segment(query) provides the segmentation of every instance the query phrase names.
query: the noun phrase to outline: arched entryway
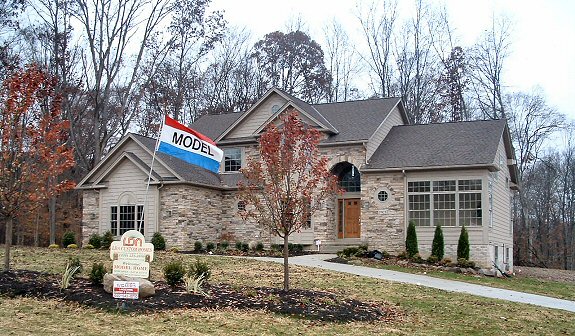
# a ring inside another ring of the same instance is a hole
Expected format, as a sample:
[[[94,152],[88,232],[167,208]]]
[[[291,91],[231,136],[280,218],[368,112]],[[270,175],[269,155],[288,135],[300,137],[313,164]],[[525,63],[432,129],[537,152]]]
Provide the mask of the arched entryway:
[[[361,208],[361,184],[360,173],[356,166],[348,162],[341,162],[332,167],[332,173],[338,177],[339,185],[344,191],[343,195],[338,196],[336,213],[337,215],[337,239],[360,238],[361,232],[360,222]]]

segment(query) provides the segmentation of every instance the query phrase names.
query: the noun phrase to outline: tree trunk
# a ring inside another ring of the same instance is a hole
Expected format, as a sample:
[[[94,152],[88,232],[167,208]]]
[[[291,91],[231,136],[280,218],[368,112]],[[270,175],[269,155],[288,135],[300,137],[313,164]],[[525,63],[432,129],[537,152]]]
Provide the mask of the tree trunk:
[[[286,234],[284,237],[283,255],[284,259],[284,280],[283,289],[285,292],[289,291],[289,266],[288,261],[289,255],[288,240],[289,236]]]
[[[52,197],[49,201],[49,207],[50,227],[50,245],[55,244],[56,242],[56,197]]]
[[[5,242],[4,268],[4,271],[8,271],[10,268],[10,250],[12,242],[13,221],[13,217],[8,217],[6,221]]]

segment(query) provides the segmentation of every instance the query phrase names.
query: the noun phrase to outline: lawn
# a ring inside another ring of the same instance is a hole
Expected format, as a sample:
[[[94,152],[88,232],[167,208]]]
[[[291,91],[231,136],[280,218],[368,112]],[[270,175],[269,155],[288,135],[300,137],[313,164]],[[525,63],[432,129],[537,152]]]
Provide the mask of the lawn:
[[[110,333],[158,335],[292,335],[296,334],[315,335],[474,335],[495,334],[518,335],[532,334],[539,335],[575,335],[575,313],[454,293],[412,285],[401,284],[316,269],[292,266],[291,271],[292,288],[326,291],[342,296],[368,302],[375,302],[393,305],[402,312],[394,321],[336,323],[287,316],[261,310],[215,309],[172,309],[154,313],[120,313],[92,308],[57,300],[43,300],[19,297],[15,298],[0,297],[0,324],[4,335],[44,335],[48,334],[99,335]],[[234,286],[261,286],[280,287],[282,282],[282,268],[281,264],[225,257],[202,256],[212,269],[211,283],[225,283]],[[72,256],[78,256],[88,271],[94,261],[104,261],[109,264],[107,251],[84,250],[55,250],[39,248],[15,248],[13,252],[12,268],[57,273],[63,271],[66,260]],[[162,252],[157,252],[152,263],[152,279],[161,280],[161,267],[169,260],[179,259],[190,263],[196,256]]]
[[[503,278],[479,276],[443,271],[427,268],[409,267],[385,264],[372,259],[362,258],[356,258],[349,261],[351,264],[385,269],[416,274],[423,274],[434,277],[465,282],[494,287],[519,291],[575,301],[575,283],[569,282],[544,280],[528,277],[519,277]],[[553,273],[553,270],[548,271]]]

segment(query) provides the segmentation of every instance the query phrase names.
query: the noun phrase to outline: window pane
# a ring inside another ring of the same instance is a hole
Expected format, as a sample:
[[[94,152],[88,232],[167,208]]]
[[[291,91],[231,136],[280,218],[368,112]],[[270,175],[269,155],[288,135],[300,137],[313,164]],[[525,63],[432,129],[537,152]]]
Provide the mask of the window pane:
[[[115,236],[119,235],[118,234],[117,228],[118,230],[117,223],[118,225],[117,219],[118,221],[117,214],[117,206],[112,206],[111,209],[111,233]]]
[[[455,194],[434,194],[434,225],[449,226],[456,226]],[[455,184],[452,185],[455,186]]]
[[[482,224],[481,193],[459,193],[459,213],[460,225],[471,226],[481,226]]]
[[[482,182],[479,178],[474,180],[460,180],[458,181],[459,189],[460,191],[477,190],[482,190]]]
[[[340,176],[340,181],[339,183],[341,188],[348,192],[357,192],[361,191],[361,183],[360,174],[358,170],[354,166],[350,166],[349,169],[345,170]]]
[[[126,232],[135,228],[134,226],[136,217],[135,214],[135,206],[133,205],[129,205],[127,206],[120,206],[120,211],[119,218],[120,216],[119,225],[119,235],[123,235]]]
[[[241,149],[239,148],[231,148],[227,149],[224,149],[224,171],[227,172],[239,171],[241,167]]]
[[[451,180],[447,181],[433,181],[433,190],[436,191],[455,191],[456,186],[456,181],[454,180]]]
[[[413,220],[417,226],[430,226],[430,194],[423,194],[421,195],[408,195],[409,203],[409,220],[411,221]]]
[[[408,182],[408,192],[429,192],[430,190],[430,182],[428,181],[417,181],[415,182]]]

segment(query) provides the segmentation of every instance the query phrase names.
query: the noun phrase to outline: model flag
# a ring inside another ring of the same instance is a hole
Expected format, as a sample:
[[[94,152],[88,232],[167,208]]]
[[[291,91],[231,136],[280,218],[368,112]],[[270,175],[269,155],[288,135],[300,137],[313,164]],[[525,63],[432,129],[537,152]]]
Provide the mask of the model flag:
[[[159,140],[158,151],[178,158],[189,163],[202,167],[217,173],[223,157],[223,151],[217,147],[214,142],[210,138],[183,125],[166,115],[165,120]]]

